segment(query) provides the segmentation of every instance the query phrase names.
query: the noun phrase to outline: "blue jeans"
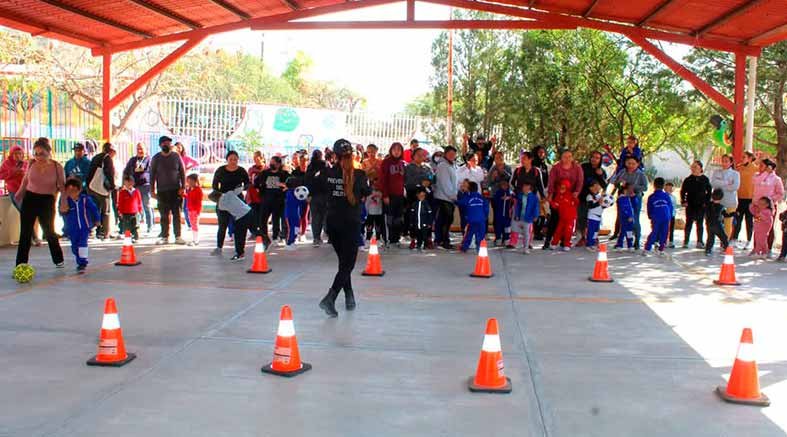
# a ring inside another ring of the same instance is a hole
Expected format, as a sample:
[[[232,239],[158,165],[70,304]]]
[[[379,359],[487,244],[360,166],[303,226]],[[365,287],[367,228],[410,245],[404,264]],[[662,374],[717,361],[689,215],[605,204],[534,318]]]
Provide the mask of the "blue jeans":
[[[641,226],[640,219],[642,207],[642,196],[635,196],[633,204],[634,214],[634,225],[633,229],[634,235],[634,245],[638,248],[640,244],[641,232]]]
[[[16,201],[15,197],[15,193],[9,191],[8,194],[11,202],[14,207],[20,212],[21,212],[21,204]]]
[[[142,206],[144,214],[145,223],[149,231],[152,227],[154,214],[153,210],[150,206],[150,185],[144,185],[136,187],[140,192],[142,200]]]
[[[597,245],[597,241],[598,233],[600,228],[601,222],[600,220],[588,219],[587,222],[587,228],[586,247],[593,247]]]
[[[190,220],[188,216],[187,200],[184,197],[182,204],[182,208],[184,215],[185,221],[188,228],[191,229],[191,225]]]

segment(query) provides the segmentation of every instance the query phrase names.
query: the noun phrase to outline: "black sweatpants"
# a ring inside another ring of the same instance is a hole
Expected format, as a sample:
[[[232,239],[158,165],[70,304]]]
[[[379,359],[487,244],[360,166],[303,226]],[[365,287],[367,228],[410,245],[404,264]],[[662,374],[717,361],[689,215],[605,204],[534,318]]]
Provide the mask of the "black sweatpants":
[[[406,200],[404,196],[389,196],[389,203],[384,206],[384,213],[386,218],[388,241],[394,244],[399,242],[404,228],[404,216]]]
[[[88,193],[96,205],[101,218],[100,223],[96,228],[96,234],[97,238],[103,238],[108,237],[109,229],[109,222],[110,200],[110,196],[103,196],[88,189]]]
[[[547,226],[547,234],[546,232],[544,247],[549,247],[557,228],[559,221],[559,217],[558,213],[556,209],[552,209],[548,217]]]
[[[261,234],[267,245],[271,242],[268,236],[268,221],[271,220],[272,224],[272,237],[274,240],[280,238],[281,234],[284,205],[284,199],[263,199],[261,206],[261,219],[260,226]]]
[[[707,239],[705,247],[705,252],[706,254],[711,252],[714,245],[716,237],[720,238],[721,244],[721,249],[726,250],[728,243],[728,239],[726,233],[724,229],[723,224],[714,224],[708,223],[707,230]]]
[[[384,242],[386,238],[385,235],[385,219],[384,215],[381,214],[377,215],[368,215],[365,223],[366,227],[366,239],[370,240],[373,234],[373,233],[380,242]]]
[[[138,233],[137,214],[121,214],[119,230],[121,235],[125,236],[125,231],[128,230],[131,234],[134,240],[136,240],[139,238]]]
[[[181,217],[182,199],[178,194],[178,190],[157,191],[157,200],[160,217],[161,227],[161,236],[164,240],[169,237],[170,214],[171,214],[173,233],[175,238],[181,237]]]
[[[326,219],[327,203],[327,198],[323,196],[315,196],[311,198],[310,207],[312,234],[313,240],[321,242],[323,230],[326,229],[325,223]]]
[[[452,202],[439,199],[437,199],[438,213],[440,218],[438,221],[440,224],[436,231],[437,235],[436,238],[444,247],[451,244],[450,237],[450,228],[454,219],[454,210],[455,206]]]
[[[358,237],[360,233],[361,225],[359,221],[352,221],[332,219],[328,216],[327,225],[327,232],[332,246],[337,254],[338,260],[338,270],[335,276],[331,289],[336,293],[343,289],[346,293],[352,290],[351,279],[351,275],[356,263],[358,251]]]
[[[692,227],[696,223],[696,234],[698,243],[703,241],[704,221],[705,220],[704,211],[702,208],[692,208],[691,206],[687,206],[686,211],[686,222],[684,230],[684,245],[688,244]]]
[[[753,230],[753,216],[749,208],[752,203],[752,199],[746,199],[738,198],[738,206],[735,215],[735,223],[731,239],[737,240],[742,229],[744,220],[746,224],[747,238],[747,242],[752,240]]]
[[[39,194],[27,191],[24,196],[21,207],[20,219],[21,223],[19,242],[16,259],[16,265],[28,263],[34,224],[37,218],[42,229],[44,237],[47,241],[52,261],[56,264],[62,263],[64,259],[63,253],[57,237],[54,230],[55,206],[55,196]]]
[[[236,255],[243,255],[245,252],[245,248],[247,229],[249,222],[253,216],[253,211],[249,211],[245,216],[234,220],[234,236],[233,238]],[[217,248],[223,248],[225,237],[228,226],[232,217],[230,213],[226,211],[217,209],[218,226],[217,239]]]

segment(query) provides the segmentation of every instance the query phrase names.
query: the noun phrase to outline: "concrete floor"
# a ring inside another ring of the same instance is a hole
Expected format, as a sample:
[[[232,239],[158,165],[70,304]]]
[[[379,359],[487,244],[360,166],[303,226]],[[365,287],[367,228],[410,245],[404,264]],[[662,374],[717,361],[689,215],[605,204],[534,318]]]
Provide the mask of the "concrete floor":
[[[443,252],[412,254],[405,249],[383,252],[384,278],[365,278],[359,275],[366,258],[362,253],[353,281],[360,300],[357,311],[329,320],[316,306],[334,274],[336,261],[331,249],[303,246],[292,252],[271,249],[269,275],[247,275],[243,265],[209,256],[210,248],[156,247],[145,241],[136,247],[143,264],[132,269],[112,266],[119,253],[119,242],[94,246],[88,274],[75,275],[69,254],[66,271],[53,269],[45,247],[33,249],[32,262],[39,270],[34,284],[18,285],[5,273],[0,278],[0,435],[5,436],[289,436],[705,436],[783,436],[787,427],[787,310],[787,265],[738,258],[738,274],[744,285],[731,290],[712,286],[721,258],[708,259],[695,251],[674,251],[671,259],[611,253],[610,260],[614,284],[596,284],[586,281],[596,256],[582,249],[564,253],[538,251],[531,255],[491,249],[493,279],[468,279],[475,255]],[[773,402],[769,409],[723,404],[712,392],[728,375],[744,325],[753,326],[763,389]],[[475,371],[487,317],[499,318],[506,372],[514,384],[510,395],[470,394],[466,380]],[[292,305],[302,358],[315,368],[293,380],[260,374],[259,367],[271,361],[280,305]],[[139,357],[124,368],[93,368],[83,364],[95,351],[104,298],[115,296],[128,349]],[[11,271],[15,248],[0,249],[0,271]]]

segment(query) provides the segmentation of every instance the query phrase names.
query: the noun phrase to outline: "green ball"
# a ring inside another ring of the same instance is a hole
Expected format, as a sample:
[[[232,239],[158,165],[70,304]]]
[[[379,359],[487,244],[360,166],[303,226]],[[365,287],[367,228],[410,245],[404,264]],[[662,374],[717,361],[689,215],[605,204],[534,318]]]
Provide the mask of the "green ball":
[[[13,273],[13,278],[19,283],[27,283],[33,280],[35,276],[35,268],[28,264],[19,264],[14,268]]]

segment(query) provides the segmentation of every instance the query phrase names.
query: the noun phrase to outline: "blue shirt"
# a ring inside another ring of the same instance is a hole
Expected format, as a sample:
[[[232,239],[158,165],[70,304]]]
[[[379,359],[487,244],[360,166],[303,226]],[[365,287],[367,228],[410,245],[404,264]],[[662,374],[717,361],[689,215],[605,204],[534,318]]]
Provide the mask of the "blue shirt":
[[[489,212],[489,203],[479,192],[469,192],[456,202],[464,211],[465,216],[468,223],[483,223],[487,220]]]
[[[78,160],[76,158],[72,158],[67,161],[64,167],[65,176],[66,178],[73,177],[78,177],[82,181],[83,187],[87,185],[87,177],[90,170],[91,160],[85,156],[84,156]]]
[[[670,221],[673,215],[673,207],[672,200],[669,194],[662,189],[657,189],[648,197],[647,206],[647,214],[650,219],[655,222],[659,222]]]

